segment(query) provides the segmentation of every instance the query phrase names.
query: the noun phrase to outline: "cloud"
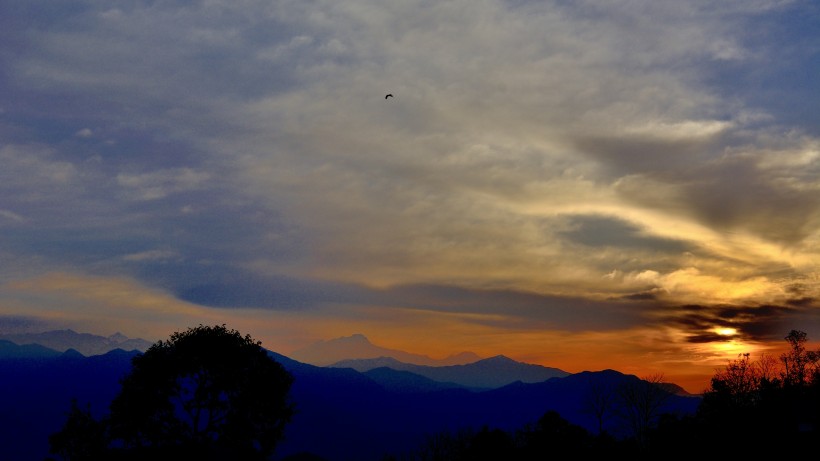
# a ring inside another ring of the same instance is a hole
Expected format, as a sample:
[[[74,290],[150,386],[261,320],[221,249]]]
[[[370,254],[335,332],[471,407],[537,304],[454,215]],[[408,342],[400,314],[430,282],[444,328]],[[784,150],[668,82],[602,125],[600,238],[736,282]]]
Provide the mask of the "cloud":
[[[196,190],[204,187],[204,183],[210,179],[210,174],[203,172],[198,172],[188,168],[164,170],[138,174],[129,174],[121,173],[116,176],[117,184],[129,192],[128,194],[138,200],[154,200],[163,198],[172,193]]]
[[[123,256],[126,261],[142,262],[140,261],[161,261],[169,259],[178,255],[175,252],[166,250],[150,250],[141,252],[134,253]]]
[[[224,197],[225,207],[198,207],[201,213],[223,213],[228,202],[249,204],[286,217],[310,243],[313,269],[331,278],[382,284],[429,281],[443,273],[465,272],[497,266],[508,280],[543,271],[541,279],[519,284],[530,287],[553,276],[540,255],[559,256],[569,233],[545,229],[546,223],[562,223],[553,213],[615,212],[641,228],[646,238],[685,241],[655,223],[673,217],[686,227],[748,232],[774,244],[798,244],[811,236],[814,213],[809,179],[775,161],[761,164],[760,145],[742,134],[760,120],[748,116],[761,108],[743,106],[743,99],[726,100],[708,80],[716,60],[748,65],[766,51],[743,35],[743,26],[762,11],[779,13],[790,6],[776,1],[724,6],[654,2],[637,9],[626,3],[570,5],[520,2],[446,3],[423,9],[414,4],[375,7],[367,2],[296,4],[248,1],[242,9],[215,3],[194,8],[171,2],[152,8],[90,8],[73,11],[75,24],[35,14],[30,25],[43,33],[30,38],[30,51],[11,63],[11,81],[35,94],[56,85],[67,88],[68,105],[83,122],[70,133],[89,133],[115,143],[92,152],[78,146],[59,145],[60,166],[95,173],[84,184],[103,205],[120,206],[99,198],[118,189],[123,200],[168,201],[167,207],[192,209],[193,201]],[[616,269],[594,265],[561,271],[584,279]],[[169,215],[143,209],[139,215],[147,227]],[[780,137],[780,152],[794,152],[796,142]],[[776,211],[783,221],[804,223],[788,226],[765,219]],[[77,103],[81,97],[96,102],[92,111]],[[386,90],[398,95],[386,106],[382,97]],[[236,245],[259,246],[258,240],[236,240]],[[536,203],[545,213],[521,213]],[[574,266],[569,258],[559,257],[561,266]],[[687,247],[712,245],[688,240]]]
[[[23,222],[27,220],[22,216],[18,214],[8,210],[0,210],[0,217],[1,217],[14,222]]]
[[[34,0],[17,5],[0,19],[4,93],[15,95],[0,112],[0,191],[5,199],[0,219],[9,236],[0,251],[26,278],[58,273],[84,277],[123,277],[135,292],[157,290],[169,301],[216,306],[235,315],[241,309],[332,314],[353,322],[354,304],[368,313],[424,312],[425,322],[457,317],[484,333],[493,327],[522,333],[527,324],[576,331],[584,321],[611,334],[602,318],[640,338],[654,322],[658,306],[785,306],[799,312],[796,301],[818,299],[818,145],[817,84],[805,63],[815,62],[817,5],[803,1],[691,2],[667,1],[560,2],[470,1],[383,3],[370,0],[297,2],[263,0],[60,5]],[[654,346],[686,341],[679,324],[661,322]],[[698,338],[725,343],[704,328]]]
[[[600,247],[610,246],[661,251],[678,254],[694,249],[685,242],[664,239],[652,236],[642,235],[640,229],[620,220],[603,216],[596,216],[578,216],[572,217],[572,230],[567,230],[564,234],[570,240],[587,246]]]
[[[2,315],[0,318],[0,333],[6,334],[7,333],[26,333],[31,332],[33,333],[45,331],[59,324],[45,321],[41,318],[35,316],[15,315]]]
[[[808,331],[810,335],[818,335],[816,305],[804,305],[799,308],[794,306],[725,304],[712,306],[694,305],[681,306],[673,321],[685,331],[687,341],[693,343],[704,343],[740,341],[761,344],[779,341],[792,329]],[[728,334],[719,332],[728,328],[732,333]]]
[[[13,145],[5,145],[0,148],[0,162],[4,164],[3,183],[4,189],[14,192],[28,190],[31,194],[27,199],[32,200],[44,198],[49,194],[64,193],[69,188],[77,184],[79,180],[79,171],[72,163],[55,158],[55,152],[47,149]],[[33,194],[39,189],[40,194]],[[25,187],[32,185],[36,187]]]

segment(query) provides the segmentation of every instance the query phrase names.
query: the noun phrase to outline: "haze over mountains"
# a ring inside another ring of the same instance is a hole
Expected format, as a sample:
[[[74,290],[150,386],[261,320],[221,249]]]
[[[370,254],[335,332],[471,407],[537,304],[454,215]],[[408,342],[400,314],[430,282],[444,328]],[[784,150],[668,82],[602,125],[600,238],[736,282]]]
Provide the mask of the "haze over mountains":
[[[374,359],[353,359],[340,361],[330,366],[337,368],[352,368],[360,372],[368,372],[374,369],[384,368],[401,371],[406,371],[439,382],[448,382],[462,385],[469,388],[482,388],[487,389],[501,387],[518,381],[526,383],[542,382],[555,377],[562,378],[571,374],[560,369],[518,362],[502,355],[483,359],[471,363],[460,365],[437,366],[417,365],[402,362],[391,357],[382,357]]]
[[[344,360],[353,359],[375,359],[383,357],[390,357],[401,362],[418,365],[436,366],[461,365],[474,362],[482,358],[471,352],[463,352],[449,356],[443,359],[435,359],[425,355],[416,354],[403,351],[385,348],[373,344],[362,334],[353,334],[353,335],[315,343],[305,348],[293,352],[288,356],[301,362],[319,366],[328,366]]]
[[[85,356],[100,355],[115,349],[145,351],[151,346],[151,342],[138,338],[128,338],[120,333],[116,333],[107,337],[86,333],[79,333],[69,329],[63,330],[54,330],[36,333],[0,334],[0,340],[7,340],[19,345],[38,344],[62,353],[72,348]]]
[[[433,366],[407,363],[392,357],[341,360],[330,366],[316,366],[270,351],[268,352],[295,377],[290,396],[298,411],[286,429],[286,438],[277,449],[275,461],[310,452],[328,461],[381,461],[386,454],[401,454],[416,447],[429,436],[446,431],[487,427],[515,430],[535,421],[549,410],[555,410],[571,423],[579,425],[594,433],[599,423],[586,409],[590,393],[641,381],[637,377],[610,370],[570,374],[558,369],[523,363],[501,356],[475,360],[467,364]],[[130,371],[131,361],[141,351],[116,348],[103,354],[87,356],[77,351],[85,345],[148,344],[127,340],[62,331],[36,336],[45,340],[65,339],[58,344],[67,350],[62,352],[34,343],[22,345],[6,340],[0,340],[0,385],[0,458],[18,461],[42,461],[48,454],[48,436],[61,428],[73,398],[82,406],[89,405],[94,415],[101,417],[118,391],[120,379]],[[369,353],[389,353],[435,363],[446,362],[374,346],[362,334],[321,343],[312,348],[315,357],[322,357],[323,349],[346,343],[353,346],[350,350]],[[692,414],[699,403],[699,397],[686,395],[680,387],[669,384],[664,386],[671,394],[665,408],[673,414]],[[614,417],[605,429],[615,435],[620,430]],[[31,340],[35,336],[17,336],[18,340]]]

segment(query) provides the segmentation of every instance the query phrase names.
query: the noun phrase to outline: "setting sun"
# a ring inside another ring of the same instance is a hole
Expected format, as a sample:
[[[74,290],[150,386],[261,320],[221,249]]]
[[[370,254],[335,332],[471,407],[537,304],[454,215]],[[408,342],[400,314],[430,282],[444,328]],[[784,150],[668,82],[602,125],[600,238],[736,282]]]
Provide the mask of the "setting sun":
[[[720,328],[716,329],[716,333],[722,336],[732,336],[737,334],[737,330],[735,328],[725,327],[724,328]]]
[[[433,357],[498,355],[576,373],[612,368],[642,377],[660,372],[695,394],[707,386],[716,366],[741,354],[777,348],[791,328],[820,335],[820,80],[817,75],[820,2],[813,0],[695,1],[420,0],[208,1],[0,0],[0,319],[0,338],[62,330],[155,341],[197,323],[224,323],[247,332],[277,353],[288,355],[319,342],[361,333],[383,347]]]

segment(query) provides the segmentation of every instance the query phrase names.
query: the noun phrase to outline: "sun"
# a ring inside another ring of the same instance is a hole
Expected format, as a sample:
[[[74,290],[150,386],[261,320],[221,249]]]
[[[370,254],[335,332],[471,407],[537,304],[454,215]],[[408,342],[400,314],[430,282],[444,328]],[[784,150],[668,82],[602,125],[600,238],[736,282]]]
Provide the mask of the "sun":
[[[737,334],[737,330],[735,328],[725,327],[720,327],[722,328],[718,328],[714,331],[719,335],[724,336],[733,336]]]

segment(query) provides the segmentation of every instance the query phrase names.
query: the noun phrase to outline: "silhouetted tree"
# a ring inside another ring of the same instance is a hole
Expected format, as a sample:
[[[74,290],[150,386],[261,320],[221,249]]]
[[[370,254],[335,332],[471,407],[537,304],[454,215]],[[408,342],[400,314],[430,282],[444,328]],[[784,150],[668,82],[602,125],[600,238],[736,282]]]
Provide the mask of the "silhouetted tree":
[[[605,431],[604,427],[605,423],[613,414],[617,401],[617,397],[614,386],[607,380],[597,377],[590,378],[588,390],[584,397],[582,411],[591,415],[595,418],[598,428],[598,433],[602,435]]]
[[[554,457],[556,453],[571,453],[575,456],[590,455],[596,454],[599,440],[604,440],[605,436],[595,437],[582,427],[571,423],[562,417],[557,411],[549,410],[540,418],[534,426],[529,426],[518,433],[518,447],[519,459],[523,461],[531,461],[547,459]]]
[[[776,358],[764,352],[760,356],[755,365],[761,381],[763,383],[776,381],[778,377],[779,364]]]
[[[77,461],[102,460],[106,451],[107,435],[107,428],[105,423],[94,418],[88,406],[84,409],[80,408],[76,400],[72,400],[71,407],[68,413],[66,422],[60,431],[51,435],[49,439],[51,452],[59,456],[66,461]]]
[[[408,459],[420,461],[452,461],[460,459],[466,451],[475,435],[475,431],[468,429],[464,429],[456,432],[445,431],[428,435],[420,447],[415,453],[411,453]]]
[[[293,377],[262,348],[260,343],[224,326],[200,326],[172,334],[168,341],[160,341],[132,360],[132,371],[121,381],[122,389],[111,404],[109,417],[98,424],[105,424],[107,459],[141,459],[175,456],[200,460],[221,459],[262,460],[272,454],[294,412],[288,396]],[[65,447],[73,447],[80,442],[73,427],[93,421],[89,414],[75,411],[70,416],[63,430],[52,438],[51,450],[67,459],[89,459],[66,452]]]
[[[789,343],[791,347],[789,351],[781,355],[781,360],[784,366],[783,377],[784,384],[788,386],[805,386],[810,382],[817,369],[818,360],[820,360],[820,354],[814,351],[806,350],[807,335],[804,331],[792,330],[785,338]]]
[[[815,387],[817,373],[818,353],[806,349],[807,336],[803,331],[793,330],[785,337],[791,348],[780,356],[781,366],[778,371],[773,358],[764,354],[759,361],[751,362],[748,354],[743,354],[712,378],[710,388],[705,392],[697,413],[701,436],[709,445],[740,437],[751,440],[764,440],[773,446],[788,446],[792,449],[807,448],[812,445],[818,434],[818,416],[820,412],[820,386]],[[744,454],[757,454],[754,448],[748,446]],[[736,449],[732,454],[739,454]]]
[[[774,430],[771,426],[778,424],[782,418],[782,382],[777,378],[772,377],[770,360],[764,355],[760,361],[752,361],[749,353],[739,354],[737,359],[729,361],[724,369],[716,371],[710,382],[710,386],[703,395],[697,413],[704,431],[704,437],[709,438],[713,444],[728,438],[745,437],[753,438],[763,437]]]
[[[762,382],[765,378],[756,363],[751,361],[749,353],[739,354],[738,359],[729,362],[724,370],[716,372],[710,382],[710,386],[705,395],[707,406],[711,404],[713,400],[723,408],[732,408],[737,411],[755,406],[759,401]],[[718,402],[720,398],[724,402]]]
[[[469,444],[464,452],[457,458],[452,461],[494,461],[506,459],[515,459],[514,452],[515,449],[512,437],[505,432],[499,429],[491,429],[484,427],[472,437]]]
[[[708,452],[711,458],[714,453],[721,453],[725,456],[733,453],[737,454],[734,443],[727,443],[726,438],[721,438],[717,444],[713,442],[705,443],[702,430],[696,417],[689,415],[680,416],[666,413],[661,415],[656,426],[648,431],[645,446],[640,448],[641,458],[646,459],[667,458],[671,457],[675,459],[696,459],[704,456]],[[632,447],[632,453],[639,447]]]
[[[649,430],[655,426],[663,412],[664,404],[674,395],[665,388],[663,380],[663,374],[656,374],[641,379],[621,384],[617,389],[620,405],[619,410],[623,419],[627,423],[632,435],[640,446],[645,446],[645,437]]]

